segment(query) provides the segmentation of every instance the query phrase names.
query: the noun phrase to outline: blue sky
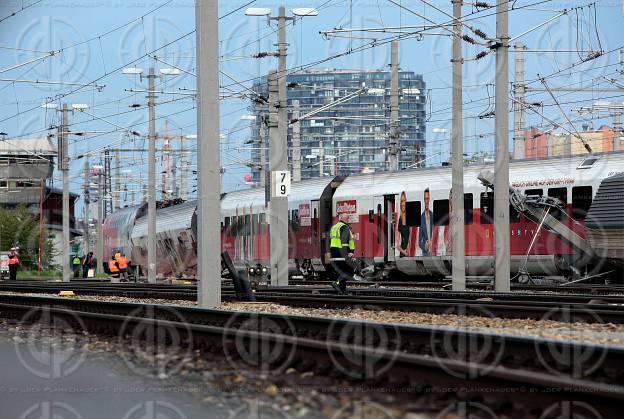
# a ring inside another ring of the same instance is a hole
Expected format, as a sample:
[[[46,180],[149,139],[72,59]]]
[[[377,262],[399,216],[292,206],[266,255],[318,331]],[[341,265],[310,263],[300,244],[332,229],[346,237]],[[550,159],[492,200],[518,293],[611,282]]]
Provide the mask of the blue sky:
[[[132,93],[125,89],[145,89],[147,84],[136,77],[121,74],[120,68],[129,65],[144,68],[174,65],[191,73],[195,73],[195,48],[194,19],[194,2],[190,0],[128,1],[102,1],[26,0],[1,2],[0,25],[0,66],[2,70],[46,55],[45,51],[62,50],[59,54],[0,73],[0,78],[57,81],[106,85],[99,91],[92,87],[19,83],[0,81],[0,130],[12,136],[45,136],[46,127],[58,123],[58,113],[38,107],[44,101],[89,104],[89,113],[106,121],[78,112],[69,116],[73,131],[91,131],[90,135],[71,138],[70,154],[76,155],[114,143],[140,148],[146,146],[145,139],[128,137],[115,126],[128,127],[143,134],[147,131],[147,110],[128,108],[132,103],[145,104],[145,93]],[[582,1],[517,0],[509,2],[517,9],[510,12],[510,35],[516,36],[558,14],[562,9],[579,7],[520,38],[532,51],[560,52],[526,52],[526,80],[535,80],[538,75],[558,74],[546,80],[550,87],[584,84],[596,87],[594,91],[556,94],[564,109],[574,116],[575,109],[603,99],[622,104],[624,96],[621,92],[600,92],[599,87],[613,86],[604,77],[624,81],[618,48],[624,48],[624,7],[621,1],[598,1],[595,8]],[[355,39],[337,38],[324,39],[318,32],[338,27],[395,27],[428,24],[423,17],[437,23],[448,22],[449,18],[432,6],[451,14],[451,1],[398,1],[404,9],[387,0],[286,0],[287,9],[304,6],[319,7],[320,14],[288,26],[289,68],[306,65],[369,43],[372,37],[380,38],[380,45],[324,62],[316,68],[385,69],[389,62],[389,45],[382,42],[393,34],[357,34]],[[450,127],[451,38],[441,27],[420,39],[408,36],[400,43],[401,67],[424,75],[427,86],[429,119],[427,123],[428,154],[432,165],[448,158]],[[246,17],[242,9],[220,20],[221,70],[247,87],[254,78],[277,66],[275,58],[255,59],[250,56],[259,51],[272,50],[277,36],[264,18]],[[493,109],[494,53],[480,60],[464,63],[465,152],[493,151],[494,118],[478,118]],[[248,157],[241,147],[248,135],[247,100],[227,99],[221,105],[222,163],[226,169],[225,190],[243,188],[243,177],[250,170],[240,165]],[[166,117],[172,135],[195,134],[196,111],[192,97],[166,93],[159,95],[157,130],[162,134],[162,123]],[[527,125],[550,127],[547,118],[563,123],[564,118],[548,93],[533,92],[530,101],[543,103],[544,118],[538,113],[527,113]],[[464,6],[464,15],[470,14],[469,25],[482,30],[491,38],[495,35],[494,9],[478,12],[471,6]],[[158,81],[159,91],[176,92],[195,88],[195,76],[184,74]],[[146,158],[138,153],[124,155],[124,173],[135,178],[145,178]],[[72,189],[78,193],[81,186],[82,160],[72,163]],[[246,0],[220,1],[220,16],[224,15],[246,4]],[[579,61],[591,50],[614,51],[582,65]],[[464,43],[464,58],[473,57],[485,48]],[[245,88],[222,75],[222,85],[239,92]],[[257,0],[252,7],[270,7],[276,12],[280,3]],[[603,115],[589,115],[595,127],[611,121]],[[513,48],[510,52],[510,81],[513,81]],[[76,92],[60,100],[57,95]],[[144,55],[156,55],[160,62]],[[529,86],[543,87],[534,81]]]

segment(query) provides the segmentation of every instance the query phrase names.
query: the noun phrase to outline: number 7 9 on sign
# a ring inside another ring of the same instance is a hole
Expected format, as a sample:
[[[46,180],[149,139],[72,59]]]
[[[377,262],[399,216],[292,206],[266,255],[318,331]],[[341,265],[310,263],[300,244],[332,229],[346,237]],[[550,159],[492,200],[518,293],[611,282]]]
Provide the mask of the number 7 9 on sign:
[[[291,175],[290,171],[272,171],[271,173],[272,183],[272,192],[271,197],[276,198],[283,197],[287,197],[290,195],[291,181]]]

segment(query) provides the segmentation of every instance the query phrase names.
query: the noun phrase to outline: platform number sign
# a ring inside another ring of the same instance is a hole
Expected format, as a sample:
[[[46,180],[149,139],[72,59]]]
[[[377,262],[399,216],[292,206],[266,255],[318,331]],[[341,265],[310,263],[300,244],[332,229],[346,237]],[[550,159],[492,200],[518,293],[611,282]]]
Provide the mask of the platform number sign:
[[[271,197],[288,197],[290,194],[291,180],[291,176],[290,171],[272,171],[272,192]]]

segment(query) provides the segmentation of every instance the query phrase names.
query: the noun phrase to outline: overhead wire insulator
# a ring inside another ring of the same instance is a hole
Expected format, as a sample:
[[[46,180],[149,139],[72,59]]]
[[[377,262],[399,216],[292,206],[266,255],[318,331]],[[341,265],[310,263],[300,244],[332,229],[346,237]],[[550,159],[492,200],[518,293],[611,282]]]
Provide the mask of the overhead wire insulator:
[[[462,38],[465,41],[471,44],[475,44],[475,40],[469,36],[467,35],[463,35]]]
[[[485,40],[489,39],[488,38],[486,34],[484,32],[477,28],[478,29],[473,29],[473,33],[479,37]]]
[[[493,6],[485,2],[480,2],[478,1],[474,3],[474,6],[478,8],[489,8],[493,7]]]
[[[488,55],[488,53],[487,51],[483,51],[479,53],[478,53],[475,58],[477,60],[481,59]]]

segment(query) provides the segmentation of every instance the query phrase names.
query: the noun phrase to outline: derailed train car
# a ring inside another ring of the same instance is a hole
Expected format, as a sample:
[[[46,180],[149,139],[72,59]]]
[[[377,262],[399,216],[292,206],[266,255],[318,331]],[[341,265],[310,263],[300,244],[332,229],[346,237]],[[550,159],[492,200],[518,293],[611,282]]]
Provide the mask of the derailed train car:
[[[450,228],[451,194],[451,171],[449,167],[399,171],[395,173],[380,173],[353,175],[346,178],[322,178],[293,183],[289,200],[288,220],[289,228],[289,270],[292,275],[316,276],[325,274],[330,270],[327,233],[341,212],[347,214],[355,236],[356,256],[374,268],[378,275],[396,273],[412,278],[450,275],[452,262]],[[510,165],[510,186],[523,195],[556,198],[560,205],[551,212],[563,225],[581,237],[585,237],[584,220],[598,187],[604,178],[624,171],[624,153],[613,153],[600,155],[512,161]],[[222,249],[228,251],[238,268],[247,268],[250,275],[265,279],[269,273],[270,228],[266,213],[264,188],[253,188],[224,194],[221,204],[221,235]],[[538,223],[512,207],[510,211],[511,263],[513,273],[523,270],[534,275],[576,276],[601,263],[578,257],[578,250],[548,229],[538,227]],[[468,275],[489,277],[493,272],[493,233],[494,197],[492,192],[478,181],[479,173],[493,165],[476,164],[465,168],[464,181],[464,202],[466,267]],[[195,203],[191,202],[158,210],[158,276],[193,276],[196,268],[196,254]],[[131,234],[133,262],[146,269],[146,222],[144,214],[137,218]]]

